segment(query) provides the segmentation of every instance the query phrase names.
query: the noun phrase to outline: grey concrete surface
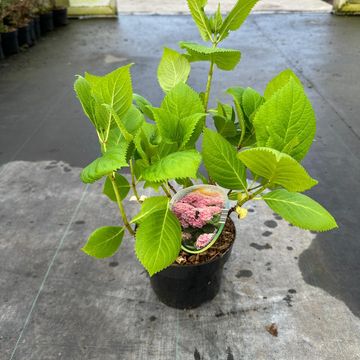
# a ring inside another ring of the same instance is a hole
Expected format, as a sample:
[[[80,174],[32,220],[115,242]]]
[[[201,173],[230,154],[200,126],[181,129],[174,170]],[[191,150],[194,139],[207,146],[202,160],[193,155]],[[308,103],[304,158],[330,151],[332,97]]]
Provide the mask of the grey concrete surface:
[[[360,171],[360,127],[357,115],[360,110],[358,99],[360,74],[358,67],[360,24],[357,19],[332,17],[328,15],[252,15],[240,32],[230,37],[226,45],[243,50],[243,59],[234,74],[216,72],[212,98],[212,103],[228,85],[250,85],[261,91],[269,79],[284,68],[292,67],[304,81],[318,117],[318,129],[315,143],[304,164],[321,184],[310,192],[336,216],[340,229],[331,233],[315,234],[297,230],[278,219],[259,203],[251,205],[256,211],[238,225],[238,240],[226,270],[222,292],[214,301],[197,310],[184,312],[167,308],[158,302],[149,287],[146,275],[134,257],[132,240],[125,239],[121,250],[112,260],[94,261],[79,251],[87,236],[96,226],[117,224],[117,212],[99,192],[99,184],[85,188],[78,179],[80,168],[98,155],[96,139],[72,93],[73,74],[85,72],[105,73],[130,60],[137,64],[133,69],[134,89],[158,104],[162,93],[156,82],[156,69],[162,45],[175,47],[177,41],[199,38],[189,17],[123,17],[119,20],[95,20],[73,21],[69,27],[53,33],[27,52],[0,62],[0,268],[0,359],[196,359],[360,359],[360,244],[358,239],[360,203],[358,199]],[[206,67],[197,63],[189,82],[197,89],[204,88]],[[265,326],[272,322],[278,323],[279,336],[275,339],[265,331]],[[267,244],[269,249],[257,250]]]
[[[149,1],[145,0],[139,0],[135,1],[131,0],[117,0],[117,9],[120,14],[185,14],[189,14],[189,10],[185,1],[161,0],[153,0]],[[331,5],[323,0],[260,0],[255,6],[253,11],[258,12],[330,12],[332,8]],[[223,12],[229,12],[234,5],[235,1],[233,0],[221,0],[221,8]],[[213,14],[217,9],[219,1],[217,0],[209,0],[206,6],[206,11]],[[91,2],[88,3],[91,7]],[[86,3],[84,0],[81,1]]]

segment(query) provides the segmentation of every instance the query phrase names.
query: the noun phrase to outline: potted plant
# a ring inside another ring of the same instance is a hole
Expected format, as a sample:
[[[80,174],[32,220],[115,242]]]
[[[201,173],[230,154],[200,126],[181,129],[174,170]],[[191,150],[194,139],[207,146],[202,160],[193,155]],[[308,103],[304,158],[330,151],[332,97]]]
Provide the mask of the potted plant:
[[[101,155],[81,171],[81,180],[86,183],[104,180],[103,193],[118,205],[123,225],[101,227],[92,233],[82,250],[89,255],[98,258],[110,257],[118,250],[126,232],[135,238],[135,254],[151,277],[151,285],[162,302],[181,309],[195,307],[215,296],[219,288],[223,264],[230,255],[232,244],[235,238],[235,227],[229,215],[236,214],[242,220],[246,215],[246,204],[250,201],[264,201],[271,209],[293,225],[315,231],[325,231],[337,227],[335,220],[321,205],[302,193],[317,184],[301,164],[314,139],[316,125],[315,114],[298,77],[290,70],[285,70],[268,82],[263,95],[249,87],[232,86],[226,92],[233,98],[230,104],[218,103],[215,109],[208,109],[209,99],[214,68],[231,72],[239,63],[241,55],[238,50],[220,47],[221,42],[232,32],[240,28],[257,0],[239,0],[224,19],[219,6],[215,14],[209,17],[204,10],[207,0],[188,0],[189,8],[203,40],[211,46],[190,42],[180,42],[181,52],[165,48],[157,72],[159,83],[164,92],[164,99],[159,107],[155,107],[143,97],[133,93],[130,72],[131,64],[120,68],[104,76],[87,74],[77,77],[74,87],[85,113],[94,126],[100,143]],[[210,63],[205,92],[197,92],[186,84],[191,68],[191,62],[204,61]],[[140,212],[130,219],[123,201],[130,196],[139,202]],[[146,198],[139,193],[139,188],[153,188],[159,193]],[[119,174],[121,169],[129,169],[129,178]],[[203,162],[205,168],[204,173],[198,169]]]
[[[39,16],[40,20],[40,25],[41,35],[46,35],[46,33],[54,30],[54,26],[52,8],[52,4],[51,0],[36,0],[36,12]]]
[[[58,27],[64,26],[68,24],[68,18],[67,13],[68,1],[62,0],[63,1],[51,0],[53,10],[53,18],[54,24],[57,28]]]
[[[32,26],[32,20],[31,16],[32,2],[31,0],[19,0],[14,2],[10,12],[7,19],[9,24],[14,27],[18,29],[18,40],[19,46],[28,45],[30,46],[33,45]]]
[[[17,29],[10,25],[6,23],[6,18],[9,16],[13,2],[12,0],[2,0],[0,3],[0,30],[1,44],[4,55],[8,56],[19,52],[19,48],[18,39]]]

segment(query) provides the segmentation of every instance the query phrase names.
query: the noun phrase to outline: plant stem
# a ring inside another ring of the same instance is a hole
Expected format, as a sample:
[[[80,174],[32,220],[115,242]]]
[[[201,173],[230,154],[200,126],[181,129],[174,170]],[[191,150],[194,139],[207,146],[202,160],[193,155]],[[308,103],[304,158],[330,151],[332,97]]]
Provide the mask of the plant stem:
[[[120,214],[125,226],[131,235],[134,236],[135,234],[134,230],[131,227],[128,221],[120,196],[115,180],[114,174],[113,174],[109,176],[109,177],[112,183],[118,206],[119,208]]]
[[[129,165],[130,163],[131,180],[131,186],[134,194],[138,202],[140,203],[140,198],[137,191],[136,187],[135,178],[134,174],[133,167],[132,159],[130,159]]]
[[[164,184],[161,184],[161,186],[166,195],[170,198],[172,197],[170,193]]]
[[[207,112],[209,97],[210,95],[211,85],[213,73],[214,62],[212,61],[211,60],[208,76],[206,88],[204,99],[204,102],[205,112]]]
[[[169,187],[173,192],[175,195],[177,192],[170,182],[168,181],[167,183]]]

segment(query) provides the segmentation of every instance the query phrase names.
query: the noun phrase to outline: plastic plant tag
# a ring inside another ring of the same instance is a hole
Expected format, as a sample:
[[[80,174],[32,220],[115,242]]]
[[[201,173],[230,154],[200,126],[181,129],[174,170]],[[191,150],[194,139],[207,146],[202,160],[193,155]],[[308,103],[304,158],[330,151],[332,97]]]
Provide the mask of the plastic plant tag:
[[[226,192],[222,188],[211,185],[195,185],[179,191],[174,195],[170,203],[171,210],[177,217],[181,223],[182,231],[182,249],[189,253],[195,254],[203,252],[210,248],[216,241],[222,232],[225,224],[229,208],[229,203]]]

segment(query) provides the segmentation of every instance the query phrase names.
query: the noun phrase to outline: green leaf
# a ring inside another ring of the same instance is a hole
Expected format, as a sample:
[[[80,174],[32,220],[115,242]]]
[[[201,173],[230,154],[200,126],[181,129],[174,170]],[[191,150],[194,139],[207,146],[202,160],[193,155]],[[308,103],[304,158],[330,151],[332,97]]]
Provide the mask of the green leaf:
[[[141,210],[131,221],[131,223],[138,223],[138,224],[145,220],[148,216],[157,211],[167,209],[169,202],[170,199],[166,196],[154,196],[149,198],[148,198],[142,203]]]
[[[235,102],[236,100],[241,107],[242,105],[242,100],[244,91],[245,93],[245,88],[241,87],[231,87],[226,90],[226,93],[230,94],[233,98]]]
[[[237,157],[237,153],[234,147],[218,133],[208,129],[204,129],[204,135],[202,149],[202,154],[205,166],[211,178],[216,181],[219,185],[229,189],[239,190],[246,189],[247,185],[245,168],[242,162]]]
[[[97,77],[93,81],[92,91],[98,103],[109,105],[117,114],[121,119],[129,109],[132,103],[132,88],[130,70],[131,64],[119,68],[116,70],[102,77]]]
[[[170,179],[185,178],[196,178],[197,171],[199,167],[201,161],[201,157],[199,153],[195,150],[187,150],[185,151],[175,152],[168,155],[145,169],[142,174],[143,179],[152,182],[162,182]]]
[[[135,251],[138,258],[151,276],[169,266],[173,263],[179,254],[181,247],[181,229],[179,221],[168,207],[166,210],[158,211],[152,213],[142,221],[136,233]]]
[[[135,103],[137,107],[143,114],[149,118],[149,119],[154,120],[154,117],[151,110],[149,108],[153,107],[152,106],[152,104],[146,99],[140,95],[134,93],[133,96],[133,100]]]
[[[153,124],[145,122],[143,124],[134,138],[134,143],[137,151],[141,158],[148,162],[149,162],[152,157],[156,154],[158,145],[159,143],[158,138],[159,136],[157,127]]]
[[[162,100],[161,108],[165,110],[170,114],[176,118],[181,119],[197,113],[204,113],[204,108],[198,93],[189,86],[183,83],[179,83],[170,91],[166,95],[163,101]]]
[[[189,63],[185,56],[179,53],[174,50],[168,48],[164,48],[163,55],[158,68],[157,74],[159,83],[164,92],[168,92],[176,85],[181,82],[184,83],[187,81],[191,68]]]
[[[192,42],[180,42],[179,45],[182,48],[187,50],[188,54],[187,58],[190,62],[203,61],[213,61],[217,66],[220,69],[228,71],[233,70],[239,62],[241,57],[240,51],[232,49],[228,49],[216,47],[209,47]]]
[[[295,80],[298,85],[302,86],[302,84],[300,80],[292,70],[288,69],[287,69],[281,72],[268,83],[265,90],[264,95],[265,98],[268,99],[272,96],[280,89],[286,85],[287,85],[291,77]]]
[[[326,231],[337,227],[336,221],[327,210],[318,203],[307,196],[294,192],[289,192],[283,189],[276,190],[262,196],[262,197],[270,208],[292,224],[300,228],[309,230],[320,231]]]
[[[256,4],[258,0],[238,0],[230,12],[225,19],[219,31],[219,37],[218,41],[221,41],[227,37],[230,31],[234,31],[238,29],[246,19],[254,5]]]
[[[119,193],[121,200],[125,199],[130,189],[130,187],[129,183],[125,177],[117,173],[115,173],[115,180]],[[104,194],[111,200],[115,202],[117,201],[112,182],[109,177],[107,177],[104,184],[103,190],[103,194]]]
[[[115,254],[121,244],[123,238],[124,232],[124,228],[116,226],[108,226],[99,228],[92,233],[88,239],[87,243],[81,250],[87,254],[94,257],[99,258],[104,258],[109,257]]]
[[[256,113],[253,123],[255,128],[256,138],[258,146],[269,147],[287,153],[298,161],[302,160],[308,151],[312,143],[316,129],[316,124],[315,115],[310,102],[302,88],[293,78],[290,78],[288,84],[280,89],[269,99],[262,105]]]
[[[142,113],[139,109],[137,109],[135,105],[132,105],[122,118],[122,121],[128,133],[135,135],[138,131],[139,129],[145,121],[144,117]]]
[[[288,155],[270,148],[259,147],[238,152],[238,156],[243,163],[254,173],[266,179],[268,179],[271,184],[278,184],[290,191],[304,191],[310,189],[318,183],[316,180],[312,179],[303,167],[294,159]]]
[[[264,103],[265,99],[257,92],[253,89],[248,87],[244,91],[242,95],[242,102],[241,102],[244,112],[249,119],[258,108]]]
[[[103,104],[103,106],[107,111],[111,120],[111,116],[114,119],[122,135],[125,139],[125,140],[129,142],[133,140],[133,136],[128,132],[123,122],[117,114],[115,110],[109,105],[107,104]]]
[[[207,114],[193,114],[184,118],[179,119],[172,114],[165,110],[160,108],[153,108],[152,110],[154,114],[156,123],[158,127],[160,135],[164,141],[170,144],[176,143],[180,149],[184,147],[188,143],[194,132],[199,121],[204,118]]]
[[[211,39],[211,29],[209,21],[204,11],[204,8],[207,3],[207,0],[187,0],[187,2],[190,12],[195,23],[196,24],[201,36],[204,41],[207,41]]]
[[[80,76],[77,76],[77,78],[74,84],[74,89],[81,104],[84,112],[87,117],[88,117],[95,127],[98,130],[98,126],[96,121],[95,112],[95,100],[92,95],[91,92],[91,87],[88,81],[84,78]]]
[[[111,148],[100,157],[96,159],[91,163],[85,167],[82,171],[80,176],[82,181],[85,183],[92,183],[106,175],[108,175],[117,170],[123,167],[127,166],[126,155],[128,144],[122,143],[121,145]]]

